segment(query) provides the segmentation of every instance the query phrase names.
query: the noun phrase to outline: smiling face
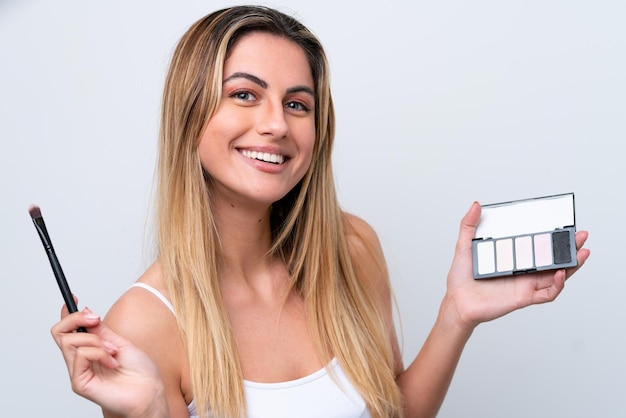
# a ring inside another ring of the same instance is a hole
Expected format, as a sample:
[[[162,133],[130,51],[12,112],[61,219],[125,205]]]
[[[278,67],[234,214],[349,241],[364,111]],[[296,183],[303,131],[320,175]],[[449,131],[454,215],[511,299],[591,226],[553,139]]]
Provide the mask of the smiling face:
[[[238,40],[224,64],[222,94],[217,110],[211,118],[201,136],[198,148],[200,160],[210,179],[208,186],[214,205],[216,200],[240,205],[260,204],[268,206],[285,196],[303,177],[310,166],[315,139],[315,102],[314,83],[309,63],[303,50],[295,43],[285,38],[262,32],[252,32]]]

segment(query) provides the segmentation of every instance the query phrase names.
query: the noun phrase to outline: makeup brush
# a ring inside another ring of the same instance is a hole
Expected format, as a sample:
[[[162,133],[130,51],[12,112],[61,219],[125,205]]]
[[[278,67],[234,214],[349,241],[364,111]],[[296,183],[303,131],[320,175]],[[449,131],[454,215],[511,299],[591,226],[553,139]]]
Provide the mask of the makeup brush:
[[[57,256],[55,252],[39,207],[33,204],[29,209],[29,213],[36,228],[48,257],[58,285],[66,305],[70,313],[73,313],[78,311],[77,307],[64,274]],[[76,331],[81,332],[86,332],[85,327],[81,327]]]

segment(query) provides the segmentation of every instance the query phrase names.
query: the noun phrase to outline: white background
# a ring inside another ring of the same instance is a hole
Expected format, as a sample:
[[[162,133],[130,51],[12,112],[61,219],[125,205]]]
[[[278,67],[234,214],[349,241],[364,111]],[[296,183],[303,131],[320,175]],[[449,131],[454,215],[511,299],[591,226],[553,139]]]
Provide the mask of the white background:
[[[624,264],[626,210],[624,148],[626,136],[626,6],[622,0],[438,1],[345,2],[321,0],[285,0],[266,3],[298,17],[320,37],[329,54],[338,121],[335,169],[342,206],[368,220],[377,229],[387,256],[401,319],[405,363],[413,360],[435,319],[457,235],[459,221],[474,199],[486,203],[575,191],[578,229],[589,229],[592,257],[554,304],[531,307],[477,328],[466,349],[439,417],[626,417],[624,403],[626,291]],[[1,416],[57,417],[74,418],[100,415],[97,407],[72,393],[63,361],[48,331],[57,320],[62,300],[27,210],[31,203],[39,204],[78,304],[103,314],[152,260],[151,205],[160,97],[167,63],[174,44],[191,23],[211,11],[233,3],[225,1],[86,1],[0,0],[0,245],[3,366],[0,381]]]

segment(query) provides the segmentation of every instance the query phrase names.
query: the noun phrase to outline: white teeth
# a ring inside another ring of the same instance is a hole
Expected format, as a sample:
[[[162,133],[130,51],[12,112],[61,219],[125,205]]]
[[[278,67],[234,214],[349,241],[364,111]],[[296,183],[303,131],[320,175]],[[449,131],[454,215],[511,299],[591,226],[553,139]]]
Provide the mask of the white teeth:
[[[266,162],[277,164],[282,164],[286,158],[282,155],[278,154],[273,154],[260,152],[247,150],[242,150],[242,154],[248,158],[254,159]]]

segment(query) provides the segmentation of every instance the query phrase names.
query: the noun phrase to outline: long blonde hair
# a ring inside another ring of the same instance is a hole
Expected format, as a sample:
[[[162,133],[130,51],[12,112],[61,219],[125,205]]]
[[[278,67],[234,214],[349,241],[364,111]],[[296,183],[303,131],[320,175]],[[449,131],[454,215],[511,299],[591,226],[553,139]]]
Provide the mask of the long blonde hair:
[[[343,215],[337,202],[331,165],[331,153],[334,135],[334,113],[329,83],[328,62],[321,44],[311,32],[295,19],[273,9],[254,6],[238,6],[214,12],[193,24],[180,41],[173,55],[164,89],[159,148],[157,211],[158,249],[166,283],[189,356],[190,376],[195,405],[201,416],[238,418],[246,414],[243,378],[236,347],[220,291],[217,270],[220,248],[207,187],[208,176],[202,168],[197,151],[199,140],[207,123],[216,110],[221,96],[222,73],[225,60],[239,38],[250,32],[263,31],[291,40],[303,49],[309,61],[315,85],[316,140],[311,165],[300,183],[272,207],[273,253],[282,256],[286,264],[294,287],[303,298],[311,331],[321,360],[326,361],[336,357],[365,401],[373,417],[383,418],[402,416],[401,398],[395,380],[389,334],[367,288],[359,278],[352,261]]]

